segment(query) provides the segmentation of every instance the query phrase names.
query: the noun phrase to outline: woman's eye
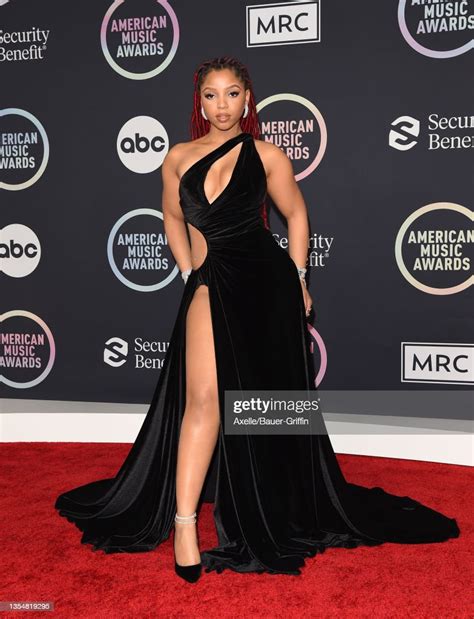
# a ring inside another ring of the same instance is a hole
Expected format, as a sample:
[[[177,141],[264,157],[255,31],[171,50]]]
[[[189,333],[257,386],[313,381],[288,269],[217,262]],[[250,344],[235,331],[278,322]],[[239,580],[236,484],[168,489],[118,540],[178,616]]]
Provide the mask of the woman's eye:
[[[232,91],[228,94],[230,95],[234,96],[232,97],[234,98],[240,94],[239,91]],[[203,96],[207,99],[208,99],[215,96],[214,95],[213,93],[207,93]]]

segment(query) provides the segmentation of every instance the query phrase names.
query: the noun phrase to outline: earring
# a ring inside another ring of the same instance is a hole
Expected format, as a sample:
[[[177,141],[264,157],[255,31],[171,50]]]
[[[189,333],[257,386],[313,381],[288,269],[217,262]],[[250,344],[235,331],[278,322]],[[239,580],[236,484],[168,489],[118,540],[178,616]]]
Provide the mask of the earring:
[[[243,115],[243,118],[246,118],[248,114],[249,108],[248,109],[248,104],[246,101]]]
[[[201,113],[205,120],[208,120],[207,116],[205,114],[203,106],[201,106]]]

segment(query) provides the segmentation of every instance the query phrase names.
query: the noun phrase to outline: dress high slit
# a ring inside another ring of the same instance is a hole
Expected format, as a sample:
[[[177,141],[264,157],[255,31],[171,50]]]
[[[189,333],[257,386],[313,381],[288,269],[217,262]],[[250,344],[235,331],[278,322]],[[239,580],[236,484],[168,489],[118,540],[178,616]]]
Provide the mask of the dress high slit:
[[[266,195],[266,174],[252,135],[244,132],[227,140],[192,165],[182,176],[179,185],[180,204],[186,221],[203,233],[208,251],[201,265],[190,274],[183,291],[166,356],[146,417],[135,441],[115,477],[92,482],[60,494],[54,507],[83,532],[81,541],[107,553],[151,551],[168,538],[173,527],[176,508],[175,483],[179,431],[185,407],[185,317],[196,289],[203,283],[208,289],[215,351],[220,417],[221,421],[216,445],[218,460],[213,513],[218,541],[216,547],[201,550],[201,559],[207,571],[261,572],[298,575],[306,559],[331,547],[351,548],[392,542],[401,544],[441,542],[460,536],[457,521],[409,497],[386,493],[380,486],[369,488],[350,483],[344,478],[327,433],[323,417],[317,416],[318,431],[308,435],[226,435],[224,423],[224,398],[226,390],[306,390],[315,396],[314,375],[301,285],[294,262],[264,225],[259,209]],[[224,189],[211,203],[204,193],[204,180],[211,165],[240,142],[241,147],[230,179]]]

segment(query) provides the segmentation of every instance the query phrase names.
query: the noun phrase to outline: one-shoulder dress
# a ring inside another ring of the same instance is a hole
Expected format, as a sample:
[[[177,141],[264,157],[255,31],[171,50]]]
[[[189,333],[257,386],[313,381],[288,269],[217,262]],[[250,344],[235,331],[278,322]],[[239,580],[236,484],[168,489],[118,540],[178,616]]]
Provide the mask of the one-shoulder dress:
[[[260,215],[267,188],[265,170],[251,134],[243,132],[222,143],[191,166],[181,177],[178,191],[185,220],[201,232],[207,242],[207,254],[201,266],[191,272],[184,288],[165,358],[146,417],[125,460],[114,477],[94,481],[60,494],[54,508],[82,531],[81,542],[106,553],[151,551],[171,535],[176,507],[176,467],[180,426],[185,408],[185,329],[187,309],[199,284],[208,286],[215,352],[221,424],[216,445],[218,463],[213,512],[218,542],[217,546],[200,551],[205,570],[298,574],[306,559],[331,547],[351,548],[388,542],[404,544],[442,542],[460,535],[457,521],[409,497],[387,493],[379,486],[368,488],[346,481],[334,452],[321,414],[318,419],[319,429],[307,434],[232,434],[224,431],[224,400],[226,390],[303,390],[315,395],[310,338],[299,277],[294,263],[286,250],[279,246]],[[229,183],[211,204],[205,196],[204,181],[211,164],[242,142]]]

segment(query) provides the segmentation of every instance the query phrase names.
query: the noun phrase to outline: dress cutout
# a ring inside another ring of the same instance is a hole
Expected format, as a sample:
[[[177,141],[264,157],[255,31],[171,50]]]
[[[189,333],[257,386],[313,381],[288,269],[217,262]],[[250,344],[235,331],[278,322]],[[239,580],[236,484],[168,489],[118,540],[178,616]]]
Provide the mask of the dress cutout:
[[[318,433],[303,435],[231,435],[223,433],[225,390],[279,389],[316,391],[301,285],[294,262],[264,226],[259,209],[266,194],[266,173],[251,134],[243,132],[226,141],[197,161],[183,175],[179,184],[180,202],[186,221],[201,232],[207,243],[207,254],[200,267],[192,271],[185,285],[165,360],[146,416],[135,441],[115,477],[94,481],[61,494],[54,505],[58,511],[83,532],[81,541],[107,553],[151,551],[170,536],[176,510],[175,484],[179,431],[185,407],[185,334],[186,314],[196,288],[201,284],[208,286],[215,350],[221,422],[217,441],[218,461],[214,514],[219,545],[200,552],[205,571],[231,569],[238,572],[298,574],[306,559],[333,546],[351,548],[361,545],[377,545],[384,542],[407,543],[441,542],[460,535],[457,522],[409,497],[389,494],[380,487],[367,488],[347,482],[342,474],[321,415]],[[204,180],[211,164],[242,141],[230,181],[210,204],[204,192]]]

